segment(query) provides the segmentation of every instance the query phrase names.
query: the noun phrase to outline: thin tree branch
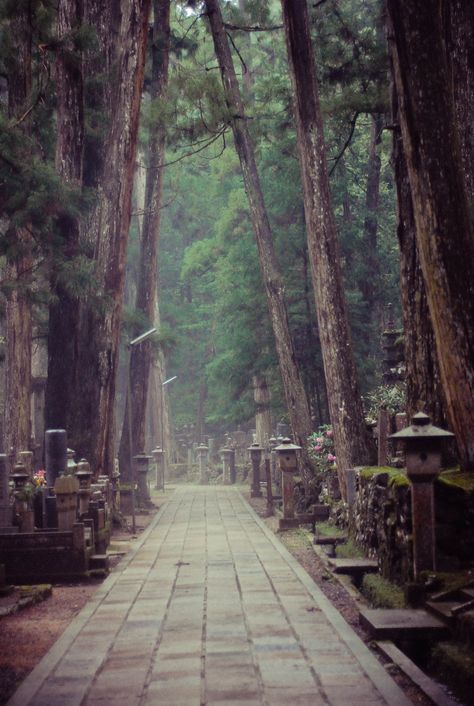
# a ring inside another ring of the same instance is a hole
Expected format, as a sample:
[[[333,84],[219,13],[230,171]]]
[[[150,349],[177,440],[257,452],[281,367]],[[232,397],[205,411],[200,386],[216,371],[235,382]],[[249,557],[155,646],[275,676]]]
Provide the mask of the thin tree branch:
[[[227,31],[226,34],[236,52],[243,67],[243,73],[246,74],[248,73],[248,69],[246,64],[232,37]]]
[[[257,32],[278,31],[283,29],[283,25],[279,25],[266,27],[262,27],[257,25],[255,26],[241,26],[228,23],[224,23],[225,29],[229,30],[249,32]]]
[[[331,176],[336,168],[340,160],[349,146],[352,140],[353,135],[355,130],[357,120],[361,112],[356,111],[353,117],[350,122],[350,129],[348,137],[345,142],[340,152],[335,159],[334,163],[329,172],[329,176]]]

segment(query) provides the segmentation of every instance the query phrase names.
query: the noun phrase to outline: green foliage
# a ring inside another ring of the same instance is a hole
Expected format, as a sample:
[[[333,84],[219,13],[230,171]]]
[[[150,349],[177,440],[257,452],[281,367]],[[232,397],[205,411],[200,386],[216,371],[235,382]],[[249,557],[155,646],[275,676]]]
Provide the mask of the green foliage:
[[[404,382],[399,382],[392,385],[380,385],[369,393],[366,398],[367,410],[368,419],[377,420],[379,410],[382,408],[387,410],[392,414],[404,412],[406,408],[406,387]]]
[[[162,315],[176,334],[176,345],[169,365],[180,374],[173,391],[174,413],[181,423],[194,422],[203,381],[207,388],[207,423],[225,430],[232,424],[245,423],[255,414],[251,381],[254,374],[264,372],[271,386],[273,409],[277,418],[286,415],[275,350],[238,160],[228,137],[228,119],[211,39],[196,3],[192,13],[177,6],[173,28],[174,43],[184,46],[173,58],[168,106],[147,106],[147,120],[169,120],[167,164],[161,242],[160,265]],[[348,137],[355,111],[359,111],[352,139],[332,176],[333,204],[341,240],[347,301],[362,389],[366,393],[376,385],[381,354],[379,322],[370,312],[362,294],[364,281],[372,280],[380,312],[387,302],[398,302],[398,270],[393,179],[390,165],[391,135],[383,132],[379,152],[381,163],[377,252],[379,265],[377,273],[369,270],[365,230],[368,157],[372,113],[385,111],[388,104],[387,63],[381,20],[381,3],[377,0],[330,0],[313,9],[315,49],[320,75],[329,165],[333,167]],[[283,31],[249,33],[231,30],[234,58],[257,155],[258,166],[286,290],[291,332],[317,425],[328,422],[321,357],[307,248],[295,130],[291,118],[292,88],[289,80]],[[223,3],[225,21],[238,26],[275,26],[282,23],[278,3]]]
[[[406,607],[406,603],[403,589],[377,574],[367,574],[363,577],[362,584],[362,593],[368,600],[371,607],[376,608],[398,609]]]

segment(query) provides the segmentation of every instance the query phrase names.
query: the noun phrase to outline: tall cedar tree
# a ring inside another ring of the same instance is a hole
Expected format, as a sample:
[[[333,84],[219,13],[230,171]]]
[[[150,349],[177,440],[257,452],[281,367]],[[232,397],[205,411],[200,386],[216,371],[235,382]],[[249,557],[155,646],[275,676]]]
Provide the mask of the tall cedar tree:
[[[82,0],[60,0],[58,8],[58,47],[56,57],[56,121],[57,131],[55,164],[57,172],[63,181],[79,189],[82,187],[84,141],[84,84],[82,52],[75,46],[73,38],[84,23]],[[79,311],[79,302],[53,268],[51,275],[51,290],[54,296],[49,308],[48,343],[48,372],[45,405],[46,428],[61,428],[65,426],[69,432],[70,407],[78,390],[76,378],[72,373],[76,368],[76,355],[78,343]],[[80,216],[60,215],[57,224],[62,240],[63,256],[70,261],[80,253]],[[77,442],[73,438],[71,446]]]
[[[345,470],[355,466],[371,462],[371,451],[358,384],[347,315],[340,262],[340,250],[331,200],[316,68],[310,34],[309,19],[306,0],[281,0],[290,70],[295,93],[295,111],[302,176],[308,245],[316,304],[330,415],[333,427],[339,479],[342,495],[346,495]]]
[[[159,118],[150,127],[148,150],[148,166],[146,179],[144,213],[141,239],[136,301],[136,309],[148,322],[150,329],[156,322],[157,298],[157,260],[159,236],[163,178],[163,167],[165,148],[165,123]],[[119,457],[122,472],[127,480],[126,468],[129,464],[130,453],[129,442],[129,406],[131,401],[132,417],[131,433],[132,437],[132,454],[145,451],[146,414],[148,391],[152,366],[153,351],[151,340],[131,349],[130,373],[131,400],[126,400],[125,414],[120,444]],[[154,18],[152,44],[152,71],[150,93],[150,100],[164,102],[167,94],[170,41],[170,0],[154,0],[153,6]],[[153,377],[152,381],[159,382],[157,392],[160,397],[160,415],[163,415],[164,406],[162,380]],[[158,420],[163,430],[162,420]]]
[[[474,245],[473,228],[465,183],[449,66],[445,50],[445,29],[437,0],[427,0],[423,3],[405,3],[400,0],[387,0],[393,34],[388,38],[393,44],[394,75],[399,101],[401,129],[413,202],[417,244],[434,333],[442,383],[446,399],[448,420],[456,438],[462,469],[474,471]]]
[[[95,29],[101,53],[87,63],[88,79],[94,87],[90,99],[96,109],[95,115],[103,134],[102,140],[85,144],[83,183],[96,188],[96,202],[88,221],[81,225],[81,238],[95,264],[98,295],[102,300],[102,307],[92,306],[88,300],[78,302],[78,329],[73,331],[75,352],[74,366],[64,372],[66,379],[55,381],[68,391],[69,398],[65,404],[65,419],[59,421],[67,430],[75,450],[89,459],[95,473],[110,473],[113,468],[114,449],[113,442],[113,411],[126,252],[131,211],[131,198],[135,165],[140,102],[143,83],[150,0],[127,0],[119,4],[112,0],[92,0],[87,5],[84,21]],[[63,339],[50,342],[53,348],[63,346]],[[61,394],[60,390],[52,388],[48,395]]]
[[[418,411],[422,410],[429,414],[435,425],[446,426],[446,405],[440,378],[440,374],[433,329],[429,312],[425,286],[422,273],[416,239],[416,231],[411,190],[399,122],[397,92],[392,81],[392,123],[394,127],[392,157],[397,195],[397,233],[400,251],[400,288],[404,330],[404,354],[406,369],[406,411],[409,418]],[[394,47],[390,42],[389,49]]]
[[[6,452],[15,454],[30,447],[31,426],[30,415],[32,315],[31,304],[28,290],[31,279],[33,262],[32,253],[32,240],[28,226],[18,227],[10,227],[7,237],[12,243],[16,242],[16,251],[8,261],[5,272],[5,280],[11,285],[6,304],[6,370],[4,435]],[[32,28],[29,4],[22,4],[10,24],[10,30],[12,49],[7,62],[8,84],[8,113],[12,121],[16,122],[18,130],[27,130],[30,123],[28,116],[32,101]]]
[[[290,332],[283,283],[274,247],[272,234],[263,196],[255,159],[254,146],[247,128],[247,122],[218,0],[206,0],[205,5],[210,24],[216,55],[220,68],[225,98],[232,127],[235,145],[241,165],[244,184],[250,208],[250,215],[256,239],[269,312],[272,325],[290,423],[295,441],[304,449],[302,477],[307,488],[312,477],[311,464],[305,450],[307,439],[311,431],[311,422],[308,401],[296,360],[294,347]]]

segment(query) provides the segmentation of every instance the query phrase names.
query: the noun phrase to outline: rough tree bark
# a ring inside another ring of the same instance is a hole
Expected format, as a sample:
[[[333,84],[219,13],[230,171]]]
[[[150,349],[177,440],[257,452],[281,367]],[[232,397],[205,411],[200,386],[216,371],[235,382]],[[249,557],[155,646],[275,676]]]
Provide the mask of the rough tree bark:
[[[338,238],[331,200],[315,61],[310,34],[307,5],[305,0],[282,0],[283,15],[290,71],[295,93],[295,112],[302,177],[308,245],[316,304],[330,416],[333,427],[339,479],[342,495],[346,494],[345,473],[347,469],[370,462],[372,457],[369,438],[366,428],[362,403],[358,385],[344,295]]]
[[[66,406],[66,428],[76,451],[90,461],[95,474],[112,472],[113,466],[113,408],[126,254],[131,210],[131,197],[135,165],[139,112],[143,81],[150,0],[127,0],[120,3],[92,0],[88,3],[85,20],[96,29],[100,48],[100,57],[89,64],[99,88],[92,97],[101,111],[103,125],[107,125],[103,140],[89,145],[85,154],[84,183],[97,188],[96,202],[89,219],[83,226],[81,238],[96,266],[97,298],[102,300],[102,307],[91,306],[90,301],[81,301],[78,308],[79,324],[75,338],[76,358],[74,369],[66,372],[71,378],[71,394]]]
[[[267,384],[267,380],[265,375],[255,375],[253,379],[254,398],[256,409],[255,421],[256,427],[256,440],[261,446],[268,447],[268,441],[272,435],[272,422],[270,404],[270,391]]]
[[[473,229],[462,165],[461,150],[444,42],[444,29],[438,0],[426,0],[422,3],[405,3],[400,0],[387,0],[393,34],[388,36],[393,45],[394,75],[399,99],[401,128],[414,209],[417,244],[434,332],[443,388],[446,397],[448,420],[455,435],[462,468],[474,471],[474,244]]]
[[[30,402],[31,386],[31,358],[32,314],[29,293],[33,262],[31,237],[28,228],[16,228],[9,235],[12,241],[17,243],[18,252],[12,260],[8,261],[3,275],[11,287],[6,302],[6,359],[4,433],[4,451],[15,456],[18,451],[29,449],[31,432]],[[31,54],[32,50],[32,28],[28,5],[24,5],[18,11],[10,26],[10,35],[13,46],[7,63],[8,83],[8,110],[10,118],[16,120],[24,117],[32,98]],[[26,117],[16,129],[23,130],[28,129],[29,121]]]
[[[383,126],[383,115],[378,113],[371,116],[371,127],[368,160],[368,168],[365,205],[366,211],[364,222],[364,250],[366,261],[366,276],[360,284],[362,294],[367,306],[367,323],[374,328],[377,324],[377,281],[380,274],[380,265],[377,246],[378,214],[380,184],[381,162],[379,151]]]
[[[401,133],[399,126],[398,103],[395,86],[392,84],[392,123],[394,127],[393,138],[392,158],[397,194],[397,233],[400,250],[400,288],[404,330],[404,351],[406,370],[406,410],[409,420],[418,410],[429,414],[434,424],[444,427],[446,423],[445,403],[436,351],[436,347],[416,241],[416,231],[411,192]]]
[[[57,106],[56,110],[57,136],[55,162],[57,171],[62,180],[72,186],[80,189],[82,185],[84,142],[84,102],[82,54],[74,44],[71,36],[84,24],[83,0],[60,0],[58,10],[58,29],[59,47],[56,54],[56,84]],[[79,303],[53,270],[51,277],[51,288],[54,298],[49,308],[48,343],[48,371],[45,398],[45,418],[46,428],[67,428],[69,419],[68,407],[72,404],[77,391],[76,382],[70,373],[76,369],[76,354],[78,343]],[[78,255],[80,247],[80,218],[64,214],[58,218],[58,227],[63,240],[63,256],[71,259]]]
[[[165,150],[165,124],[161,121],[156,121],[150,128],[148,151],[148,167],[146,180],[144,208],[136,302],[136,309],[148,323],[149,328],[156,326],[157,298],[157,261],[162,193],[164,156]],[[131,407],[132,417],[132,455],[145,451],[147,396],[154,353],[150,339],[139,346],[132,348],[130,362]],[[153,5],[154,18],[152,44],[152,73],[150,89],[150,99],[156,101],[164,101],[166,97],[168,77],[170,38],[170,0],[154,0]],[[126,479],[130,455],[128,425],[130,401],[127,398],[119,452],[120,467]],[[163,391],[157,390],[158,396],[163,397]],[[160,410],[165,406],[161,403]]]
[[[247,122],[219,4],[218,0],[206,0],[205,5],[211,28],[216,56],[220,67],[225,97],[233,132],[235,145],[241,165],[244,184],[250,208],[250,215],[256,239],[269,312],[272,325],[290,423],[295,442],[303,448],[302,478],[307,487],[312,477],[311,464],[306,452],[307,438],[311,431],[311,421],[308,401],[300,373],[297,366],[295,352],[290,332],[283,283],[275,253],[272,235],[256,165],[254,147],[247,126]]]

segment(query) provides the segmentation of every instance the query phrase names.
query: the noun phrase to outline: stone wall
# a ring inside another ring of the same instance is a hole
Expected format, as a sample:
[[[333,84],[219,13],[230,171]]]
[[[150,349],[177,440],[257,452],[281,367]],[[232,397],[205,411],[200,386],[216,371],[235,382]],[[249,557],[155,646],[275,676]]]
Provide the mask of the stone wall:
[[[408,481],[400,469],[386,468],[373,468],[357,469],[357,490],[355,506],[351,518],[351,531],[356,541],[368,554],[371,558],[378,558],[382,575],[390,580],[402,583],[409,579],[412,565],[410,493]]]
[[[350,522],[350,530],[356,541],[370,556],[378,559],[382,575],[386,578],[401,584],[412,580],[411,503],[410,485],[403,471],[389,467],[357,468],[357,489],[356,498]],[[474,480],[467,474],[449,471],[442,474],[435,485],[436,532],[437,548],[437,570],[442,571],[452,571],[474,567]]]

